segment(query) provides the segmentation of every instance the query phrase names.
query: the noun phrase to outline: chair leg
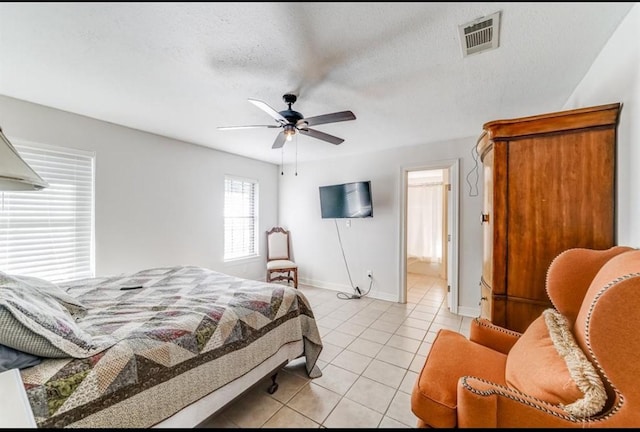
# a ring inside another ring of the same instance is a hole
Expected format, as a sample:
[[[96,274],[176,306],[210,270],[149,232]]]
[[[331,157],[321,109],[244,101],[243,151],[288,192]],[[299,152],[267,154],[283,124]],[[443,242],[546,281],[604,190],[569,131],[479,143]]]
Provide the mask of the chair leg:
[[[294,288],[298,289],[298,276],[297,269],[293,271],[294,277]]]

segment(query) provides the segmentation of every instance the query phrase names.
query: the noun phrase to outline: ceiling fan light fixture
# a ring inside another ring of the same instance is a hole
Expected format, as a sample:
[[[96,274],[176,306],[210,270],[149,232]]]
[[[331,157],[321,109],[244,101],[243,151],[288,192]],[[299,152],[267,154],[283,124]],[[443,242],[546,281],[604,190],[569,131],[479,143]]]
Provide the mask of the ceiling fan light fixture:
[[[293,125],[288,124],[284,126],[284,134],[286,138],[287,141],[291,141],[296,132],[296,129],[294,125]]]

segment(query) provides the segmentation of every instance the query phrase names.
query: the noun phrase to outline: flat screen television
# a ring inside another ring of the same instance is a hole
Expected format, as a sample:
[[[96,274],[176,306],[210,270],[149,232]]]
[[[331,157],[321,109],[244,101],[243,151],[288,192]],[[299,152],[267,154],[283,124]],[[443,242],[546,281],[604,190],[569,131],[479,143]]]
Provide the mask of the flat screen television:
[[[320,186],[319,189],[321,209],[321,217],[324,219],[349,218],[364,218],[373,216],[371,188],[371,181],[354,182],[334,185]]]

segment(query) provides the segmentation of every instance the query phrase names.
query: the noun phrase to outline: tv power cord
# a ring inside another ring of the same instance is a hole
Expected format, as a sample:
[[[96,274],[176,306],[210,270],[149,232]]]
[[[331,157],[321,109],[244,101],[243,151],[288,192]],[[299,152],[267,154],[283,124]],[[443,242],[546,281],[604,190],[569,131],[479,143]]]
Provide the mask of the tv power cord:
[[[352,288],[354,292],[351,294],[344,292],[339,292],[336,294],[339,299],[349,300],[354,299],[359,299],[363,297],[369,293],[372,287],[373,279],[371,274],[368,275],[370,282],[369,287],[367,291],[363,293],[358,286],[354,287],[353,283],[344,251],[338,227],[337,221],[335,218],[334,221],[340,246],[343,258],[350,282]]]
[[[370,282],[369,287],[366,292],[362,292],[359,287],[356,286],[354,289],[355,293],[350,295],[348,293],[342,292],[338,292],[337,295],[338,298],[348,300],[355,299],[359,299],[365,296],[370,292],[373,282],[373,280],[372,275],[367,275],[370,280]]]

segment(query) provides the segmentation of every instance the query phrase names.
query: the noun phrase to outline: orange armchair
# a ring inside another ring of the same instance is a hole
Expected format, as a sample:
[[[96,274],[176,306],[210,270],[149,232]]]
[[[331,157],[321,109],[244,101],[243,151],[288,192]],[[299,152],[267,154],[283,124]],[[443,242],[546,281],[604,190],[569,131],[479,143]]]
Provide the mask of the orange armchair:
[[[543,312],[522,334],[496,326],[484,319],[477,318],[472,322],[468,339],[459,333],[443,329],[439,331],[413,388],[411,406],[420,427],[448,427],[506,428],[527,427],[543,428],[640,427],[640,250],[617,246],[606,250],[570,249],[557,256],[551,264],[547,273],[546,288],[554,307]]]

